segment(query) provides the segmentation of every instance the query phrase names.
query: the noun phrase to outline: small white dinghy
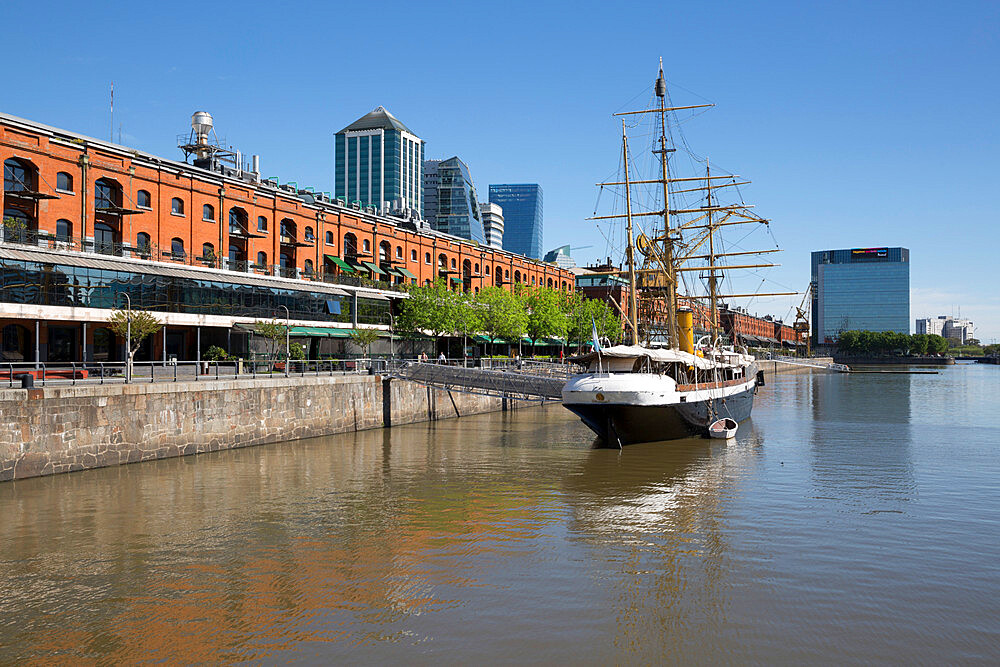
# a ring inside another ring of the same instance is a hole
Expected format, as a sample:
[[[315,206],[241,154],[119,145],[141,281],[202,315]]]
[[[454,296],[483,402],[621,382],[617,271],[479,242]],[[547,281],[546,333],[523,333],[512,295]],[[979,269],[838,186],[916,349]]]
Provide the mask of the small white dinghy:
[[[729,439],[734,437],[737,431],[738,425],[736,421],[730,418],[723,418],[711,423],[708,428],[708,433],[711,438],[724,439]]]

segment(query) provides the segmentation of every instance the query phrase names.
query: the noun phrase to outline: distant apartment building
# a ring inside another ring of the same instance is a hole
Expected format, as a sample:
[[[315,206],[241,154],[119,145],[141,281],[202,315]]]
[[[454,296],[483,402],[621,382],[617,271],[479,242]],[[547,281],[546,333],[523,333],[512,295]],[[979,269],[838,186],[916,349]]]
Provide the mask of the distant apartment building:
[[[920,318],[915,320],[915,333],[920,334],[926,334],[943,335],[945,321],[949,318],[945,316],[940,316],[936,318]]]
[[[445,160],[428,160],[423,162],[423,179],[424,217],[431,228],[437,231],[487,244],[477,194],[467,165],[456,156]]]
[[[480,202],[480,210],[482,214],[484,231],[486,238],[486,244],[492,248],[503,249],[504,223],[503,209],[500,205],[487,202]]]
[[[413,210],[423,216],[422,185],[422,167],[424,156],[424,142],[384,108],[380,106],[338,132],[335,138],[335,197],[343,200],[349,205],[356,204],[362,208],[373,206],[380,212]]]
[[[572,268],[576,266],[576,261],[572,258],[570,245],[567,244],[549,251],[544,256],[543,261],[554,264],[562,268]]]
[[[543,219],[543,193],[539,184],[490,184],[489,189],[489,201],[503,207],[505,229],[503,239],[503,248],[508,251],[536,259],[542,258]]]
[[[816,251],[811,254],[811,279],[813,299],[812,307],[814,344],[834,343],[844,330],[892,331],[909,334],[909,250],[901,247],[878,247]]]
[[[970,320],[965,320],[948,318],[945,323],[942,334],[945,338],[957,340],[959,343],[964,344],[969,340],[974,338],[974,323]]]

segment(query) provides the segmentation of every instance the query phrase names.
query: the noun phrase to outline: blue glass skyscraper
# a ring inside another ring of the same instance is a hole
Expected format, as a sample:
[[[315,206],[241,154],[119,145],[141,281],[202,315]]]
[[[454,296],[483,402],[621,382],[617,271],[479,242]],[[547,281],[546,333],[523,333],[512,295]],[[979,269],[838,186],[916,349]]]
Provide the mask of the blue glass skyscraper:
[[[371,205],[381,209],[414,209],[423,214],[422,187],[422,165],[424,157],[424,142],[384,108],[380,106],[337,133],[335,141],[335,195],[349,203],[357,202],[364,206]]]
[[[909,249],[881,247],[816,251],[811,254],[813,339],[816,344],[835,343],[841,331],[852,330],[891,331],[909,334]]]
[[[425,218],[432,229],[485,244],[486,240],[477,194],[467,165],[456,156],[445,160],[429,160],[424,163],[424,186]]]
[[[504,223],[503,249],[508,251],[541,260],[543,243],[543,195],[541,187],[537,184],[499,184],[489,186],[489,201],[503,207]]]

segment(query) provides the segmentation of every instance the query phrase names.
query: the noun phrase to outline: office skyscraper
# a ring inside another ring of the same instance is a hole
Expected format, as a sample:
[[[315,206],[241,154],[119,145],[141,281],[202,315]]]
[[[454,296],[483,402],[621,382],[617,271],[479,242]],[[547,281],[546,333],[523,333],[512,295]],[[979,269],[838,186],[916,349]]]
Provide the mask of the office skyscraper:
[[[384,211],[411,208],[423,215],[422,182],[422,167],[425,143],[385,109],[380,106],[338,132],[335,141],[335,195],[348,203],[359,202],[362,206],[373,205]]]
[[[542,259],[543,219],[543,195],[541,187],[537,184],[499,184],[489,186],[489,201],[502,206],[504,219],[503,249],[535,259]]]
[[[850,330],[891,331],[909,334],[909,251],[905,248],[888,248],[882,247],[816,251],[811,254],[813,299],[812,316],[814,343],[825,344],[836,342],[841,331]]]
[[[423,163],[423,191],[425,206],[425,218],[432,229],[486,244],[486,239],[477,194],[467,165],[456,156],[445,160],[428,160]]]

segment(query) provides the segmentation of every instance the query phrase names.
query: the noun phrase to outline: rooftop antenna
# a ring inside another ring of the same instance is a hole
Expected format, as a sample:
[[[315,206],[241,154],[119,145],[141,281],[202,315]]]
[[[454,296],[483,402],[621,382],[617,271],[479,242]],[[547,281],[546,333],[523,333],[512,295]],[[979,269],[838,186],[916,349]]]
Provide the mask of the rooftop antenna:
[[[113,143],[114,137],[113,135],[114,131],[113,115],[114,93],[114,85],[112,79],[110,87],[110,116],[109,141]]]

